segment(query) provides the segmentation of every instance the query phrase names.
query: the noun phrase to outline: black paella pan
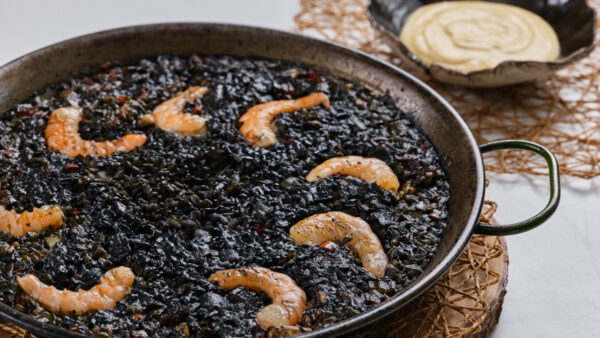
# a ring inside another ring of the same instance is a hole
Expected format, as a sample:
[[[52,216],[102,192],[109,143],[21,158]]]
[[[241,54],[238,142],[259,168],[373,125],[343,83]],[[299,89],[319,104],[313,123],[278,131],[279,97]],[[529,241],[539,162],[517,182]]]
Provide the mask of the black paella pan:
[[[467,126],[454,109],[438,94],[414,77],[402,70],[363,54],[338,45],[293,34],[266,29],[222,24],[179,23],[138,26],[111,30],[71,39],[36,51],[0,67],[0,112],[24,100],[32,93],[54,82],[66,80],[80,73],[90,72],[109,60],[114,63],[130,63],[145,57],[162,54],[186,55],[195,54],[221,54],[264,57],[303,63],[310,67],[359,83],[377,93],[388,92],[400,109],[408,114],[429,138],[440,155],[451,187],[451,196],[448,207],[449,213],[446,232],[435,256],[421,275],[413,282],[389,300],[362,314],[305,335],[310,337],[340,335],[372,322],[402,307],[435,283],[450,267],[459,256],[473,234],[504,235],[514,234],[532,229],[549,218],[557,208],[560,196],[558,167],[554,156],[542,146],[526,141],[501,141],[479,147]],[[550,181],[550,199],[545,208],[534,217],[511,225],[497,226],[485,226],[478,223],[483,202],[485,177],[481,153],[509,148],[529,150],[543,156],[548,164]],[[38,335],[52,337],[79,336],[63,329],[37,321],[0,302],[0,318],[16,324]]]

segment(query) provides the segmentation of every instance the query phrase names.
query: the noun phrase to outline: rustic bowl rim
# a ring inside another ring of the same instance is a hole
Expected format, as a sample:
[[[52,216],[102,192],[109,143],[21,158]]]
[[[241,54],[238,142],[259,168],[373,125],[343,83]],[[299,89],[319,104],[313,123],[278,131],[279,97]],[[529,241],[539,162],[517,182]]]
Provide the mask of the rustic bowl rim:
[[[444,72],[454,77],[461,77],[465,79],[488,75],[494,75],[500,73],[506,69],[519,68],[546,68],[552,71],[556,71],[565,67],[589,55],[594,49],[596,45],[598,37],[597,12],[586,0],[586,8],[592,12],[594,24],[592,41],[590,45],[581,47],[568,55],[560,57],[553,61],[528,61],[510,60],[504,61],[492,68],[489,68],[467,72],[448,68],[437,64],[427,65],[417,56],[410,51],[402,42],[398,36],[379,21],[380,17],[373,12],[373,3],[379,0],[367,0],[366,13],[368,20],[373,27],[388,38],[395,42],[404,55],[406,57],[425,74],[429,75],[438,72]]]

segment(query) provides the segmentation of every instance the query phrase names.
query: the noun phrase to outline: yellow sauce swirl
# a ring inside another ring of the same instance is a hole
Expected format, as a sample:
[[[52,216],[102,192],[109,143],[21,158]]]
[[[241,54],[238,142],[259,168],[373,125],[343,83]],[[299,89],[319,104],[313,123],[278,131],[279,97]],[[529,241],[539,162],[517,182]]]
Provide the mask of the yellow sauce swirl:
[[[549,61],[555,60],[559,56],[560,48],[557,36],[551,26],[536,14],[518,7],[504,4],[480,1],[454,1],[435,3],[420,7],[409,17],[401,33],[400,39],[407,48],[427,65],[436,64],[452,69],[467,72],[496,67],[501,62],[510,60]]]

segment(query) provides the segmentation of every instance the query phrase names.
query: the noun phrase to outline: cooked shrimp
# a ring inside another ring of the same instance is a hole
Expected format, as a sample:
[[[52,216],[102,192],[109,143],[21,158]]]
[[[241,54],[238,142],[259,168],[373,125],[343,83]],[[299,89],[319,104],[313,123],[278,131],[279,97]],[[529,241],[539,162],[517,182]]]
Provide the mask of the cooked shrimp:
[[[298,287],[292,279],[284,274],[275,272],[266,268],[255,266],[255,267],[216,271],[209,277],[209,281],[216,283],[220,289],[231,289],[241,286],[251,290],[260,291],[266,293],[273,303],[260,310],[256,317],[258,324],[264,329],[274,326],[291,325],[295,325],[300,319],[305,311],[306,303],[306,296],[304,291]]]
[[[64,107],[53,111],[48,122],[45,133],[48,145],[51,150],[59,152],[70,157],[94,155],[98,157],[110,155],[115,152],[127,152],[146,143],[147,137],[141,134],[128,134],[119,139],[98,142],[89,140],[83,140],[80,136],[78,130],[78,125],[82,118],[82,112],[81,108],[73,107]]]
[[[346,244],[358,254],[363,264],[363,267],[377,277],[381,278],[385,275],[385,271],[388,261],[387,257],[378,238],[372,230],[368,223],[358,217],[354,217],[342,212],[328,212],[319,214],[303,219],[290,228],[290,236],[296,244],[301,244],[320,245],[327,241],[334,241],[339,242],[346,238],[351,239]]]
[[[248,142],[257,147],[267,147],[277,142],[277,138],[275,132],[271,127],[271,121],[280,113],[293,111],[305,108],[309,108],[321,104],[328,109],[330,105],[328,96],[320,92],[311,94],[301,98],[293,100],[282,100],[269,102],[257,105],[249,109],[239,120],[242,124],[240,132]]]
[[[28,295],[50,311],[60,314],[72,314],[79,315],[97,310],[107,310],[115,307],[117,302],[125,298],[130,291],[134,281],[134,275],[131,269],[127,267],[120,266],[107,271],[101,279],[101,283],[96,285],[89,290],[80,290],[76,292],[64,289],[63,291],[57,289],[53,286],[49,286],[41,282],[35,275],[29,274],[22,277],[17,277],[17,282]]]
[[[61,226],[64,222],[64,215],[61,208],[56,205],[46,205],[39,208],[34,208],[32,212],[27,211],[19,213],[13,210],[7,210],[2,206],[0,206],[0,231],[8,232],[17,237],[23,236],[28,232],[39,232],[45,228],[50,228],[55,229]]]
[[[207,91],[206,87],[193,86],[189,88],[182,93],[162,103],[155,108],[153,112],[153,116],[155,120],[155,125],[160,128],[167,131],[175,132],[181,135],[188,136],[193,136],[201,134],[206,130],[206,126],[207,118],[200,116],[187,113],[183,113],[186,102],[191,102],[204,95]]]
[[[334,175],[344,175],[353,176],[365,181],[372,183],[376,183],[382,188],[389,190],[393,192],[397,192],[399,187],[399,180],[390,167],[384,162],[376,158],[368,158],[357,156],[347,156],[343,157],[338,157],[327,160],[310,171],[306,178],[307,181],[312,182]]]

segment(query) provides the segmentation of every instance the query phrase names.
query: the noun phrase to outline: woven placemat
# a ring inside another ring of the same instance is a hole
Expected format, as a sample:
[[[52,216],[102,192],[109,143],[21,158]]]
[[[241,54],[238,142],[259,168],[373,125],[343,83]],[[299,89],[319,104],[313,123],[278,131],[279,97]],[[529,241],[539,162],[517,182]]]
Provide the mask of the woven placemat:
[[[570,175],[588,179],[600,175],[600,87],[598,83],[600,72],[600,49],[596,47],[590,56],[549,78],[523,84],[496,89],[477,90],[445,85],[424,79],[430,85],[444,96],[457,110],[468,124],[480,144],[499,139],[525,139],[540,143],[549,148],[558,157],[561,175]],[[401,67],[401,62],[379,37],[368,21],[365,9],[366,0],[301,0],[302,10],[295,16],[296,30],[302,33],[340,43],[364,51]],[[486,170],[507,173],[519,172],[540,175],[547,175],[546,164],[536,156],[520,151],[502,151],[486,154]],[[600,0],[591,0],[590,4],[595,8],[600,8]],[[597,38],[596,45],[600,42]]]
[[[4,321],[0,321],[0,337],[13,338],[32,338],[37,337],[29,333],[25,330],[21,328],[10,323]]]

